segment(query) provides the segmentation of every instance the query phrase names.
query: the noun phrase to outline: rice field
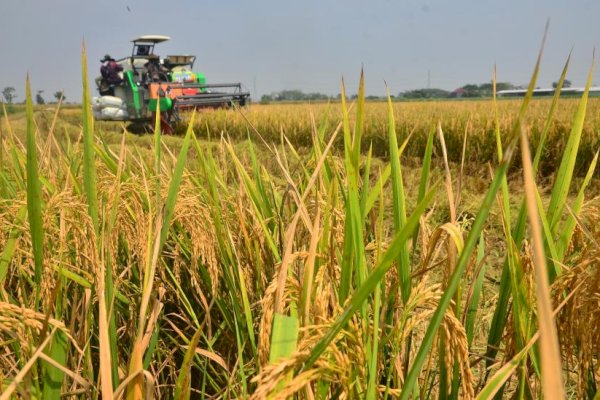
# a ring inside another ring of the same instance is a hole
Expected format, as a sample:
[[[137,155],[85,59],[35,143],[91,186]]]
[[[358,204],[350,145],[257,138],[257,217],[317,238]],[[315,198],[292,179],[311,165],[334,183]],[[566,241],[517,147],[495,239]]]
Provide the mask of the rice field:
[[[466,165],[482,165],[488,162],[498,163],[495,136],[496,122],[489,99],[469,101],[404,102],[393,103],[397,137],[400,142],[413,135],[404,152],[404,156],[421,158],[425,150],[428,134],[440,122],[444,131],[449,162],[461,163],[464,136],[468,137],[464,160]],[[250,137],[256,140],[252,126],[269,142],[280,142],[282,134],[296,147],[312,147],[311,133],[315,127],[323,127],[331,133],[342,118],[342,111],[339,103],[317,103],[313,104],[286,104],[252,105],[244,114],[223,110],[217,110],[197,116],[195,131],[202,139],[210,135],[218,138],[222,134],[237,141]],[[540,174],[550,176],[558,166],[553,156],[558,149],[564,148],[579,103],[579,99],[567,98],[561,100],[560,105],[555,111],[551,128],[548,132],[540,166]],[[387,105],[383,102],[365,103],[364,128],[361,150],[366,154],[372,146],[373,157],[389,158]],[[576,175],[584,175],[600,143],[600,98],[590,98],[576,164]],[[541,98],[532,102],[523,123],[527,126],[531,145],[535,148],[539,143],[552,100]],[[500,132],[508,132],[513,128],[522,100],[508,99],[499,99],[497,109]],[[343,137],[338,137],[334,144],[338,150],[343,150]],[[437,141],[434,145],[434,153],[442,152]]]
[[[597,163],[599,140],[598,99],[572,99],[410,103],[365,103],[362,77],[357,101],[314,105],[252,105],[249,109],[194,113],[188,117],[180,136],[132,135],[119,123],[95,123],[91,117],[85,54],[82,61],[83,104],[82,108],[33,108],[28,84],[26,111],[3,115],[0,130],[0,398],[124,398],[376,399],[600,398],[600,208]]]

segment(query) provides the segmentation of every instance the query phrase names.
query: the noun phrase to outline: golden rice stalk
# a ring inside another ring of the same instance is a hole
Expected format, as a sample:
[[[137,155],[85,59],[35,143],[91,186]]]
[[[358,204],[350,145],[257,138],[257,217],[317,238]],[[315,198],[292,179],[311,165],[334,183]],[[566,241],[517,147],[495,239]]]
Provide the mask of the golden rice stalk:
[[[520,131],[524,181],[525,185],[526,201],[531,230],[531,236],[533,247],[533,261],[535,270],[538,316],[541,340],[542,380],[542,389],[545,399],[564,399],[564,392],[561,373],[561,359],[556,328],[552,314],[552,308],[546,263],[544,251],[541,226],[537,206],[536,193],[537,189],[534,178],[528,140],[525,132],[521,127]]]

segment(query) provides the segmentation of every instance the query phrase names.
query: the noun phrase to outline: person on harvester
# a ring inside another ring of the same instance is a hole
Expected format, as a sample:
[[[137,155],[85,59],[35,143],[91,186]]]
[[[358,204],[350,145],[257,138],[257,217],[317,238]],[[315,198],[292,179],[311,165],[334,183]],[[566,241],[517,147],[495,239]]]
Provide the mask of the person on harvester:
[[[104,63],[100,68],[101,76],[103,81],[108,85],[118,85],[122,83],[123,79],[119,76],[119,72],[123,71],[123,67],[116,62],[110,55],[106,54],[100,62]]]
[[[160,63],[159,55],[151,54],[148,57],[148,62],[145,63],[144,66],[147,72],[147,79],[151,82],[156,82],[167,81],[167,74],[170,70]]]

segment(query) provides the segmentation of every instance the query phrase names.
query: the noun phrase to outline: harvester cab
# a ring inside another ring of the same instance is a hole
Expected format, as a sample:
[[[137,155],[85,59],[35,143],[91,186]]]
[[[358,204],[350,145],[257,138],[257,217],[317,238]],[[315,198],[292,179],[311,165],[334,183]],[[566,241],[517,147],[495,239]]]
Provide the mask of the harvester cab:
[[[101,77],[96,80],[100,96],[93,99],[92,105],[95,120],[129,121],[136,126],[150,127],[159,109],[162,132],[172,133],[174,123],[179,120],[179,111],[203,108],[226,108],[234,105],[243,106],[248,102],[250,95],[247,91],[243,91],[241,83],[208,84],[203,73],[192,70],[197,57],[190,55],[168,55],[162,59],[153,52],[156,44],[169,40],[169,36],[155,35],[145,35],[132,39],[133,47],[131,56],[115,60],[122,67],[120,83],[108,85]]]

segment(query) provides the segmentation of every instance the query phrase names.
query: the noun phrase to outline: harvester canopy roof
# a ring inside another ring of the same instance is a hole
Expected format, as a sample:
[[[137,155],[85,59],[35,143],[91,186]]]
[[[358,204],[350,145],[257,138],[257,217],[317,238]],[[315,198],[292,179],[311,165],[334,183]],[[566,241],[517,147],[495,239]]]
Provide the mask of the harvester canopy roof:
[[[159,43],[170,40],[171,38],[167,36],[161,35],[143,35],[130,40],[134,43],[142,42],[143,43],[152,43],[154,44]]]

